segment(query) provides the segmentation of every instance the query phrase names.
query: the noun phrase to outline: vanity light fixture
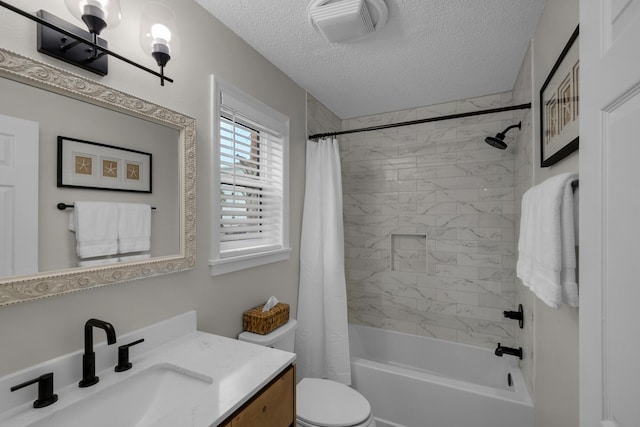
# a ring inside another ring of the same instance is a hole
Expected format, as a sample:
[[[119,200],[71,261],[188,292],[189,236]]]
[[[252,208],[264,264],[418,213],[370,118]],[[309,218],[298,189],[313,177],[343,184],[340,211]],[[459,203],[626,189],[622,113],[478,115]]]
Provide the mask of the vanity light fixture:
[[[145,52],[153,57],[160,68],[161,75],[164,75],[164,68],[168,62],[172,57],[176,57],[179,51],[180,44],[179,44],[175,14],[171,8],[159,2],[148,2],[143,6],[139,37],[141,47]]]
[[[107,58],[111,56],[156,76],[160,78],[162,87],[165,81],[174,82],[171,78],[164,76],[164,66],[167,60],[162,64],[160,72],[148,68],[109,50],[107,41],[97,36],[106,28],[113,28],[121,21],[120,0],[65,0],[67,7],[74,16],[86,24],[88,32],[43,10],[38,11],[36,15],[31,14],[0,0],[1,6],[37,23],[37,44],[38,51],[103,76],[108,73]]]

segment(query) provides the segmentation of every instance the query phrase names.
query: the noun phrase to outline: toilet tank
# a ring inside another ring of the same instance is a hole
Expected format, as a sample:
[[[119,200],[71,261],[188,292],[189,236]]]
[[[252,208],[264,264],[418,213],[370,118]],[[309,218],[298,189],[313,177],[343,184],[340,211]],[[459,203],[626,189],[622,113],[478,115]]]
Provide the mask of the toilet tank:
[[[294,319],[290,319],[289,321],[268,334],[262,335],[250,332],[242,332],[238,337],[239,340],[270,347],[290,352],[294,352],[295,336],[295,330],[298,322]]]

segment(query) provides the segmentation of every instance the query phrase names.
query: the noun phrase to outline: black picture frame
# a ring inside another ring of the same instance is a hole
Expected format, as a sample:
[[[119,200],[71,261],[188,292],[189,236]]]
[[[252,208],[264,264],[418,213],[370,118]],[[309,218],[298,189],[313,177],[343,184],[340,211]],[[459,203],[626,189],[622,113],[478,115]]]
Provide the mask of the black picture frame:
[[[57,159],[57,187],[149,193],[152,193],[152,154],[136,150],[62,136],[58,136]]]
[[[541,167],[547,167],[553,165],[579,149],[579,26],[577,26],[565,46],[546,79],[540,90],[540,139]]]

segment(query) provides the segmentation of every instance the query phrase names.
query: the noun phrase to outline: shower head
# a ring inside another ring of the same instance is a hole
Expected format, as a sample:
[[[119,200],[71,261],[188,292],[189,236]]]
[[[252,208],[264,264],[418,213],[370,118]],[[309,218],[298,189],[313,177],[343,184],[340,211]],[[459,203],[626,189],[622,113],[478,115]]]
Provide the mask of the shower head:
[[[503,131],[499,133],[494,137],[489,136],[485,138],[485,142],[490,145],[496,148],[503,150],[507,148],[507,144],[504,141],[505,135],[510,129],[515,128],[521,129],[521,121],[516,125],[512,125],[508,127]]]

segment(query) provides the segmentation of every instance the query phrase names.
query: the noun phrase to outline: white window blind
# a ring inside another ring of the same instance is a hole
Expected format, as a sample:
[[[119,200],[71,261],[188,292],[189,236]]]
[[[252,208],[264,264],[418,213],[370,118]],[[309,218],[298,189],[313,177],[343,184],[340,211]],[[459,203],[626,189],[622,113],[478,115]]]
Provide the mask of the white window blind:
[[[289,118],[267,105],[232,86],[212,77],[213,128],[213,174],[211,256],[209,263],[212,276],[223,274],[275,262],[287,260],[291,251],[289,244]]]

